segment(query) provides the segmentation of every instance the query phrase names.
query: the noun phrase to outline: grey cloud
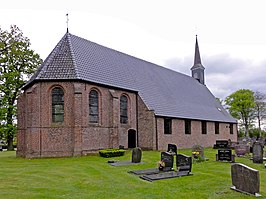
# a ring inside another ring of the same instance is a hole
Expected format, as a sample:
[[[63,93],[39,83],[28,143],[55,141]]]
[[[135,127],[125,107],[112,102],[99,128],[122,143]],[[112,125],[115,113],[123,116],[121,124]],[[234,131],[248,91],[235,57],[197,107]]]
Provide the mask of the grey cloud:
[[[256,62],[251,60],[246,59],[234,58],[227,54],[218,54],[220,55],[206,56],[202,57],[202,63],[205,68],[205,75],[206,83],[208,87],[215,96],[224,99],[229,95],[237,90],[242,89],[247,89],[256,90],[261,92],[266,93],[266,60],[260,62]],[[174,70],[185,74],[190,75],[190,69],[193,64],[193,57],[186,57],[184,58],[172,58],[165,61],[165,66]]]

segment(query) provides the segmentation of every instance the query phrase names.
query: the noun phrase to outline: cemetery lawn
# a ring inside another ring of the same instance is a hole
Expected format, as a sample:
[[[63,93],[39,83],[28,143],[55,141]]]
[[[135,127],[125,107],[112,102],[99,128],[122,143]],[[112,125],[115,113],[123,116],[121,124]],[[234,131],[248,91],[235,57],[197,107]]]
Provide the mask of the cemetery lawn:
[[[224,162],[215,162],[215,156],[217,150],[209,148],[205,148],[204,153],[209,161],[197,163],[193,163],[192,168],[193,175],[190,176],[161,180],[150,182],[140,179],[138,176],[128,173],[128,171],[152,168],[156,168],[158,160],[160,159],[160,152],[156,151],[143,151],[142,156],[142,161],[144,164],[114,167],[107,164],[107,160],[131,160],[131,151],[127,151],[125,155],[121,157],[111,158],[103,158],[96,154],[82,157],[62,158],[26,159],[16,157],[14,151],[10,152],[0,152],[0,161],[1,165],[0,174],[0,198],[10,199],[17,198],[23,199],[48,198],[65,198],[77,199],[86,198],[109,198],[133,199],[156,198],[160,199],[171,198],[205,198],[222,198],[227,199],[232,198],[236,199],[253,198],[253,197],[229,189],[232,185],[231,178],[231,167],[230,163]],[[266,198],[266,169],[263,164],[255,164],[247,158],[236,158],[236,162],[242,163],[259,171],[260,175],[260,190],[261,198]],[[178,153],[191,155],[191,149],[178,150]]]

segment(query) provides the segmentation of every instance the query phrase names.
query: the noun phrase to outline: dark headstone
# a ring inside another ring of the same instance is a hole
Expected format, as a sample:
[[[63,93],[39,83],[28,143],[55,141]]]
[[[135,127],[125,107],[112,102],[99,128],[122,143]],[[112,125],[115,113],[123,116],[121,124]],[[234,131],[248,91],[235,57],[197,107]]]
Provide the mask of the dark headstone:
[[[243,164],[238,163],[234,163],[231,167],[231,174],[233,187],[230,187],[233,189],[237,191],[238,191],[251,194],[254,195],[258,195],[260,187],[260,182],[259,171],[249,167]]]
[[[228,148],[228,144],[229,144],[228,140],[216,140],[216,145],[215,143],[216,148],[219,148],[217,149],[222,148]]]
[[[192,157],[181,154],[177,154],[176,158],[176,162],[177,170],[180,171],[184,171],[191,172],[192,166]]]
[[[177,146],[174,144],[168,144],[168,147],[167,152],[174,153],[176,156],[177,152]]]
[[[254,143],[252,149],[253,147],[253,163],[258,163],[262,164],[263,162],[263,146],[260,144],[262,143],[256,142]]]
[[[166,152],[161,152],[161,161],[164,162],[164,166],[165,165],[163,169],[163,171],[167,171],[172,170],[173,166],[174,156],[172,153]]]
[[[250,151],[250,147],[248,145],[244,144],[237,144],[235,147],[235,153],[239,158],[239,156],[243,156],[249,153]]]
[[[234,162],[234,156],[232,154],[232,150],[230,149],[220,149],[218,150],[217,161],[223,161]]]
[[[133,149],[132,152],[132,163],[140,163],[141,162],[142,152],[141,148],[137,147]]]

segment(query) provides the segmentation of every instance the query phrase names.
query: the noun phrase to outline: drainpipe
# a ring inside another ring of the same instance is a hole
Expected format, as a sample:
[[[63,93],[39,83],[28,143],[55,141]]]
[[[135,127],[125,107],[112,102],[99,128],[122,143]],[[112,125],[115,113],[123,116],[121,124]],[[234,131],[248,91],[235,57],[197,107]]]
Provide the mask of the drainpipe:
[[[139,132],[138,117],[138,93],[136,93],[136,132],[137,136],[136,134],[137,138],[137,147],[139,147],[139,136],[138,132]]]
[[[155,127],[156,141],[156,150],[158,150],[158,133],[157,122],[157,118],[155,115]]]

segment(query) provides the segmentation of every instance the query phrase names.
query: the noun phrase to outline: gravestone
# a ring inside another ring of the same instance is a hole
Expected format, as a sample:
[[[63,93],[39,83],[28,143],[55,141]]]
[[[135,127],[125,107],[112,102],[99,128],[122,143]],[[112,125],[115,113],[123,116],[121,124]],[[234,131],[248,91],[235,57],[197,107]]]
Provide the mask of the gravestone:
[[[140,163],[141,162],[142,152],[141,148],[137,147],[133,149],[132,152],[132,163]]]
[[[177,170],[180,172],[184,171],[185,172],[189,172],[187,173],[191,172],[192,166],[192,157],[181,154],[177,154],[176,158],[176,162]]]
[[[235,163],[231,165],[231,175],[233,187],[231,187],[231,189],[245,193],[248,193],[257,196],[259,196],[260,182],[259,171],[249,167],[243,164],[237,163]]]
[[[264,137],[260,137],[259,139],[258,137],[258,142],[262,144],[263,147],[265,144],[265,138]]]
[[[173,166],[174,156],[172,153],[166,152],[161,152],[161,161],[164,162],[164,166],[165,165],[163,169],[163,171],[168,171],[172,170]]]
[[[252,152],[253,156],[253,163],[258,163],[262,164],[263,162],[263,146],[260,144],[262,143],[256,142],[254,143],[252,149],[253,147],[253,154]]]
[[[243,156],[249,153],[250,151],[250,147],[248,145],[244,144],[237,144],[235,147],[235,153],[238,157]]]
[[[224,161],[233,162],[235,161],[234,156],[233,154],[232,156],[232,150],[230,149],[219,149],[218,151],[218,155],[216,155],[216,160],[219,161]]]
[[[202,146],[198,145],[194,145],[192,148],[192,154],[193,158],[199,159],[197,158],[205,159],[204,154],[204,148]]]
[[[174,153],[176,156],[177,152],[177,146],[174,144],[168,144],[168,147],[167,152]]]
[[[228,140],[216,140],[216,142],[215,147],[219,149],[224,148],[228,148],[228,144],[229,144]]]

